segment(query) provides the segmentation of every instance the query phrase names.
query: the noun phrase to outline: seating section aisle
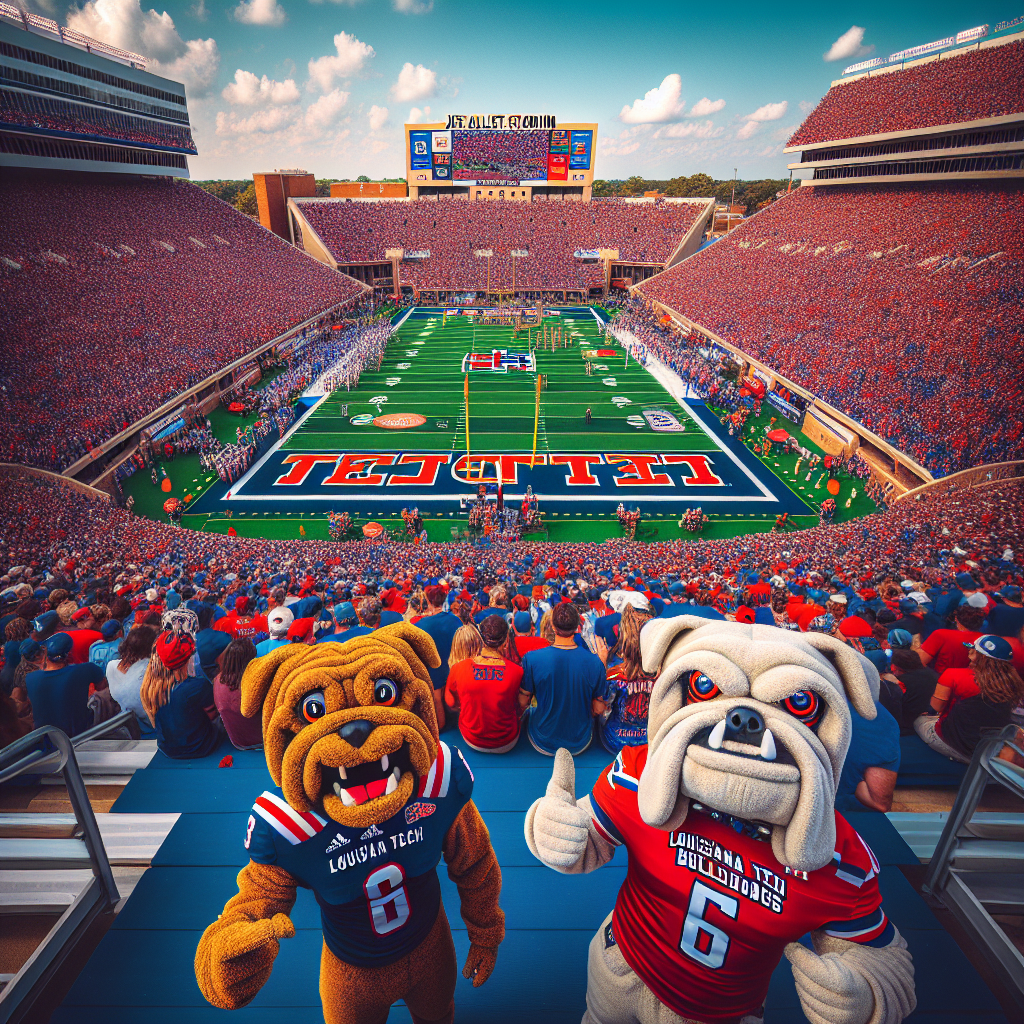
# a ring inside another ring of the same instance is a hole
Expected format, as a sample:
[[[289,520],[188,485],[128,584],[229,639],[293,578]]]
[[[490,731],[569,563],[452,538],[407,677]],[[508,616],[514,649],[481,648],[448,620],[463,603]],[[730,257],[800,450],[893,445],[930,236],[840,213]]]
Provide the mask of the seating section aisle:
[[[403,248],[408,255],[401,268],[402,284],[421,289],[483,290],[487,283],[487,259],[474,253],[491,249],[490,280],[492,288],[512,287],[513,250],[527,253],[515,259],[515,285],[517,289],[586,289],[604,286],[604,266],[595,262],[585,263],[573,254],[604,248],[617,249],[622,262],[665,263],[705,207],[697,203],[631,203],[619,200],[602,200],[585,204],[569,202],[470,202],[458,199],[405,201],[297,201],[304,215],[339,263],[384,260],[387,248]],[[429,257],[408,258],[412,252],[429,252]]]
[[[0,334],[5,339],[0,354],[0,427],[5,439],[0,458],[55,469],[63,469],[95,446],[191,385],[299,323],[362,293],[358,283],[321,265],[227,205],[187,181],[106,181],[101,184],[76,179],[9,175],[0,186]]]
[[[271,782],[260,751],[240,752],[225,746],[205,759],[178,763],[158,755],[146,770],[136,774],[114,807],[115,812],[182,811],[182,816],[55,1016],[53,1024],[176,1024],[224,1019],[224,1013],[205,1004],[193,978],[193,958],[200,935],[235,891],[235,875],[247,860],[242,843],[251,803]],[[523,834],[524,812],[545,787],[553,762],[533,751],[524,736],[511,755],[469,754],[476,778],[474,797],[488,826],[503,873],[502,903],[508,932],[491,979],[477,990],[460,976],[456,993],[456,1019],[461,1022],[553,1024],[578,1021],[585,1006],[587,944],[613,902],[626,871],[622,851],[608,866],[585,876],[562,876],[539,864],[528,852]],[[915,958],[920,1019],[956,1024],[996,1024],[1006,1019],[990,992],[898,868],[917,860],[884,815],[866,811],[851,818],[882,863],[880,879],[887,912],[906,937]],[[297,936],[283,943],[271,979],[250,1006],[231,1014],[237,1024],[319,1020],[318,978],[321,946],[319,911],[311,894],[302,891],[293,914]],[[803,1021],[788,964],[784,959],[773,978],[768,1001],[772,1024],[796,1024]],[[457,892],[441,868],[442,888],[460,964],[469,948],[465,928],[459,916]],[[583,794],[611,758],[593,747],[577,759],[577,792]],[[388,1020],[410,1021],[406,1008],[395,1007]],[[234,767],[216,768],[221,756],[233,753]],[[448,732],[448,742],[459,743],[457,733]]]
[[[1019,314],[1024,288],[1024,244],[1019,228],[1024,206],[1024,187],[1017,183],[957,185],[912,184],[886,187],[800,187],[707,249],[640,286],[643,295],[678,311],[843,411],[938,474],[1024,456],[1024,428],[1020,417],[1021,383],[1007,365],[1007,353],[1019,350],[1024,329]]]
[[[833,86],[792,137],[787,145],[797,146],[883,133],[904,131],[997,117],[1024,112],[1024,40],[990,48],[973,50],[906,69],[862,78]]]

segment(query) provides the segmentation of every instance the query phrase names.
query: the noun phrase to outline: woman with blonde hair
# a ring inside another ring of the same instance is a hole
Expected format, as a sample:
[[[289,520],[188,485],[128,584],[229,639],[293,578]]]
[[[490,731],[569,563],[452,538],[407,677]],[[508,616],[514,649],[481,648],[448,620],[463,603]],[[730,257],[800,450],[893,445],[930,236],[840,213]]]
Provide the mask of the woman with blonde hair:
[[[983,635],[963,645],[969,648],[969,668],[948,668],[940,676],[931,700],[932,715],[922,715],[914,721],[914,730],[931,747],[945,756],[968,764],[983,734],[991,730],[998,730],[1009,723],[1014,710],[1024,699],[1024,681],[1013,666],[1013,648],[1005,638],[993,635]]]
[[[538,626],[537,635],[548,641],[552,645],[556,639],[556,635],[552,619],[552,611],[545,612]]]
[[[465,624],[455,631],[452,641],[451,652],[449,656],[448,663],[450,669],[466,659],[471,658],[479,654],[483,646],[483,642],[479,631],[474,625]]]
[[[140,690],[141,702],[155,730],[159,749],[168,757],[179,759],[199,758],[210,754],[218,745],[222,735],[213,722],[218,719],[211,683],[203,674],[194,675],[195,642],[191,635],[167,630],[157,638]]]
[[[647,722],[650,698],[656,674],[643,672],[640,644],[640,633],[644,625],[654,617],[649,611],[627,603],[623,610],[616,642],[610,647],[604,635],[610,631],[603,630],[595,636],[597,653],[606,666],[608,683],[607,696],[607,711],[598,722],[598,739],[611,754],[617,754],[623,746],[644,746],[647,742]]]

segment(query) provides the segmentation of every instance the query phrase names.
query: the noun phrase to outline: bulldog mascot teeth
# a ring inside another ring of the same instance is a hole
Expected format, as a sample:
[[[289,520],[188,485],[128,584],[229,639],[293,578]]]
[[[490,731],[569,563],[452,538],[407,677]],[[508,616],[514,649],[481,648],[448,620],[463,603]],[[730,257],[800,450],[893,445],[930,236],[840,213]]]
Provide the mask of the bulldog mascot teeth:
[[[833,637],[685,616],[649,622],[640,637],[645,671],[660,671],[650,699],[647,747],[625,748],[587,796],[574,799],[574,765],[567,750],[559,750],[546,794],[528,810],[526,841],[536,858],[561,873],[590,872],[610,860],[617,845],[628,849],[628,871],[614,909],[590,944],[585,1024],[665,1024],[681,1021],[709,1024],[760,1024],[769,981],[784,952],[789,959],[804,1012],[811,1024],[897,1024],[916,1007],[912,962],[906,943],[883,912],[874,854],[834,808],[835,790],[851,739],[850,705],[865,718],[874,718],[879,676],[868,660]],[[814,951],[796,941],[810,931]]]
[[[250,664],[242,679],[242,713],[250,717],[261,709],[267,765],[277,787],[256,798],[243,840],[251,861],[237,876],[239,891],[201,938],[194,962],[197,980],[205,998],[215,1006],[231,1010],[249,1004],[269,977],[282,940],[296,934],[289,916],[299,886],[311,889],[320,906],[324,937],[319,988],[326,1024],[376,1024],[387,1019],[390,1005],[403,998],[416,1024],[453,1021],[457,963],[436,869],[442,854],[458,890],[471,944],[463,973],[477,987],[490,976],[504,932],[504,916],[498,905],[501,876],[486,828],[472,800],[473,776],[460,751],[439,740],[428,667],[438,667],[439,658],[431,637],[403,622],[346,642],[284,646]]]

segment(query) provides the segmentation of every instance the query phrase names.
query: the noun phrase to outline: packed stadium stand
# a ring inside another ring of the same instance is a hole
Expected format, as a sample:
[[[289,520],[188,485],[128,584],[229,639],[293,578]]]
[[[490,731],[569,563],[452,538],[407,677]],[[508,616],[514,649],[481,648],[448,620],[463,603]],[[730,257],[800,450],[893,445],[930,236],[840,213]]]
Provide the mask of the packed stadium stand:
[[[1024,111],[1024,40],[986,49],[973,50],[913,67],[836,83],[790,139],[789,147],[1001,117]]]
[[[677,311],[808,388],[940,475],[984,461],[1020,458],[1024,448],[1019,415],[1021,386],[1007,365],[1007,354],[1021,346],[1020,302],[1024,289],[1020,221],[1024,206],[1024,189],[1016,183],[893,186],[805,187],[780,200],[715,245],[641,286],[642,295]]]
[[[527,253],[515,259],[515,289],[599,289],[605,285],[603,267],[594,261],[584,263],[574,253],[616,248],[621,263],[665,264],[706,207],[697,203],[630,203],[612,200],[585,203],[471,203],[458,199],[364,202],[301,199],[294,202],[339,265],[384,260],[386,249],[401,248],[407,252],[401,268],[402,284],[421,290],[484,289],[487,279],[487,260],[474,253],[491,249],[490,278],[492,287],[510,288],[513,279],[512,250]],[[411,259],[414,251],[430,254]]]
[[[294,326],[362,293],[360,284],[323,266],[192,184],[171,181],[99,180],[86,176],[22,176],[10,171],[0,183],[0,204],[5,210],[0,229],[0,327],[6,342],[0,355],[6,459],[52,468],[64,468],[89,450],[183,390]]]

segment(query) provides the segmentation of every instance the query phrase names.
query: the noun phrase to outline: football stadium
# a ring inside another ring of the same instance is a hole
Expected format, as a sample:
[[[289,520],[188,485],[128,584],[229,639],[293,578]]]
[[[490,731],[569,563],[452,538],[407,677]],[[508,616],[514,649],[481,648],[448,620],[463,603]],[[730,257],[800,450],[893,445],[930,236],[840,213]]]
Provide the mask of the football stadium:
[[[786,101],[715,123],[726,100],[683,103],[676,74],[621,111],[622,134],[595,119],[598,105],[553,93],[551,107],[594,119],[569,121],[511,93],[496,113],[476,113],[468,47],[464,82],[406,62],[386,98],[394,110],[431,99],[400,124],[374,104],[366,149],[399,160],[401,178],[326,180],[286,162],[362,89],[374,90],[373,47],[342,31],[303,87],[245,71],[216,79],[217,42],[180,38],[170,13],[91,0],[62,19],[0,1],[0,681],[0,1022],[242,1022],[584,1024],[996,1024],[1024,1019],[1024,518],[1024,423],[1020,376],[1024,290],[1024,17],[961,26],[926,44],[901,22],[902,49],[882,55],[855,25],[823,56],[837,62],[771,150]],[[738,204],[737,183],[692,173],[643,189],[603,175],[641,145],[724,138],[760,146],[789,176]],[[208,149],[225,161],[246,133],[264,141],[229,203],[218,181],[194,180]],[[228,13],[235,32],[277,30],[303,17],[273,0],[246,0]],[[389,17],[428,26],[434,6],[397,0]],[[343,119],[322,163],[354,166]]]

